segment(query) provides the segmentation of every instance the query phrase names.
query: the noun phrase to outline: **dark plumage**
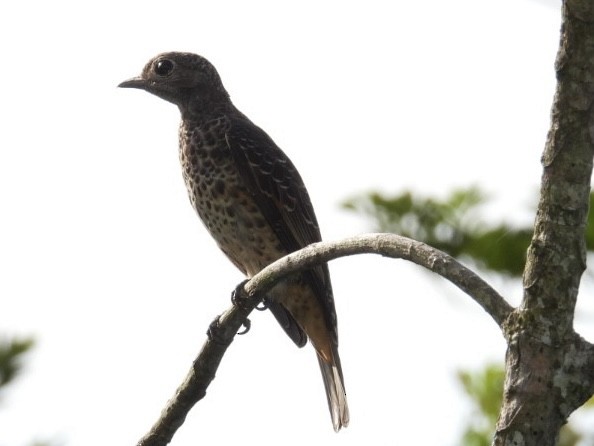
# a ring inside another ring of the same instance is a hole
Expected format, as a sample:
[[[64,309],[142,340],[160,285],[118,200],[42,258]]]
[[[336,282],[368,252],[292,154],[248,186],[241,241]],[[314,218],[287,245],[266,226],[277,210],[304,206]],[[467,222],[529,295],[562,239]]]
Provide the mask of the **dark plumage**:
[[[120,87],[139,88],[178,105],[182,118],[179,134],[182,171],[192,205],[221,250],[247,277],[251,277],[273,261],[289,253],[322,239],[311,202],[301,177],[292,163],[267,134],[234,107],[215,68],[204,58],[195,54],[170,52],[158,55],[146,64],[140,77],[120,83]],[[328,268],[324,265],[296,275],[274,287],[266,298],[268,306],[287,334],[300,348],[310,339],[317,353],[335,431],[348,425],[349,417],[338,350],[337,320]]]

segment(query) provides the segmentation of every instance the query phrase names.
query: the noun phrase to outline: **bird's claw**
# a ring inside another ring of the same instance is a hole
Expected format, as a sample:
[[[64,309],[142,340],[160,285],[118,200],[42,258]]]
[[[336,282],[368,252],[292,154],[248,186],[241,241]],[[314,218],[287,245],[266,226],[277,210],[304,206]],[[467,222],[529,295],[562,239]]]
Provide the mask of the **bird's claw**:
[[[222,345],[229,345],[230,341],[225,337],[221,334],[220,325],[220,316],[217,316],[215,320],[212,321],[206,333],[209,339],[213,342]],[[251,322],[247,317],[242,325],[244,329],[236,333],[239,335],[243,335],[249,332],[251,328]]]
[[[233,305],[247,311],[251,310],[245,304],[246,300],[248,297],[244,287],[249,280],[250,279],[245,279],[237,285],[233,291],[231,296],[231,300]],[[239,335],[243,335],[249,332],[251,325],[251,321],[246,317],[242,324],[244,328],[240,331],[236,333]],[[257,310],[261,308],[256,307]]]
[[[235,289],[233,291],[231,297],[231,301],[233,305],[240,307],[242,307],[244,299],[247,297],[244,286],[249,280],[250,279],[245,279],[237,285]]]
[[[220,316],[217,316],[210,324],[206,334],[210,340],[218,344],[223,345],[227,345],[230,343],[220,334]]]
[[[238,332],[237,331],[237,335],[244,335],[250,331],[251,327],[251,322],[249,318],[246,318],[243,324],[244,329]]]

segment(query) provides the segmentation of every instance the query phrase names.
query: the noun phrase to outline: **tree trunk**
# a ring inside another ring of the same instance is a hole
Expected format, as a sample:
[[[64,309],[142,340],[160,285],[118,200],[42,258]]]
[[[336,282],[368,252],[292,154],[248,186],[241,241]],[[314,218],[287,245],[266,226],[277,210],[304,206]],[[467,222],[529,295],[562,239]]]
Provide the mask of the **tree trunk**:
[[[524,293],[522,305],[505,322],[504,331],[508,344],[503,404],[493,445],[556,445],[560,429],[570,414],[588,400],[594,391],[594,347],[573,332],[574,311],[581,277],[586,265],[585,228],[587,218],[594,147],[594,2],[590,0],[565,0],[562,9],[563,18],[560,47],[556,63],[558,84],[553,106],[551,127],[542,159],[543,169],[540,200],[531,244],[524,273]]]

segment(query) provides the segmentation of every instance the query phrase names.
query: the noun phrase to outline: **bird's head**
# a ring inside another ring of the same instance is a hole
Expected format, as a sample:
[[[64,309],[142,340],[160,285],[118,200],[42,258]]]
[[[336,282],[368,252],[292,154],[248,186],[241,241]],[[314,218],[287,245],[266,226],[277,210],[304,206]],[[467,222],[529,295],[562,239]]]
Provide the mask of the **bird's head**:
[[[196,54],[176,52],[170,52],[157,55],[146,64],[140,76],[124,81],[117,87],[142,89],[178,106],[182,113],[191,109],[204,109],[219,106],[225,104],[229,101],[229,97],[215,68],[208,60]],[[206,110],[194,110],[198,112]]]

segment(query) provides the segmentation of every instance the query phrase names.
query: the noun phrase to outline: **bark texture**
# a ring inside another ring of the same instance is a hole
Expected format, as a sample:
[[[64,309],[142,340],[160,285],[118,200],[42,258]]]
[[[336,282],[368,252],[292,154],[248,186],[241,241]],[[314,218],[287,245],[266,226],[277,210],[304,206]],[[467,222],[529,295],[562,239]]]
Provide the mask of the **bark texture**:
[[[524,293],[522,305],[513,312],[504,325],[504,334],[508,342],[504,399],[494,441],[494,445],[555,445],[561,428],[570,414],[590,398],[594,390],[594,348],[573,331],[574,312],[581,277],[586,265],[585,227],[587,219],[594,145],[594,4],[591,0],[566,0],[563,4],[563,17],[560,46],[556,64],[556,71],[558,83],[552,110],[551,127],[542,158],[543,170],[539,205],[524,275]]]

